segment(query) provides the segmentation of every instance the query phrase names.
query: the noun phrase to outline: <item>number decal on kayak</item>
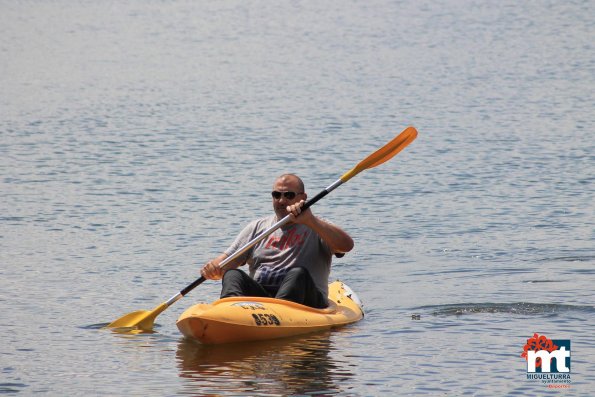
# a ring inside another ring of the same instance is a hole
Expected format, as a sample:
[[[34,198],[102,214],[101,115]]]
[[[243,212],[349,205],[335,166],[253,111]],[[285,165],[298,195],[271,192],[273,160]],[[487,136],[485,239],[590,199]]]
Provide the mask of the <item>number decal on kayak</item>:
[[[266,313],[260,313],[258,314],[252,314],[252,316],[257,326],[267,326],[274,325],[278,326],[281,324],[279,320],[275,315]]]

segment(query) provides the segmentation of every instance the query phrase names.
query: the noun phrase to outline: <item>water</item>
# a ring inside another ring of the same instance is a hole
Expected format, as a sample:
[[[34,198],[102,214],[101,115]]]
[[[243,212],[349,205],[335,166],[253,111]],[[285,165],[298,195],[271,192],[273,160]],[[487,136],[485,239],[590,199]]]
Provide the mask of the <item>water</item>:
[[[594,302],[595,260],[595,145],[593,141],[595,76],[593,2],[386,2],[200,2],[167,0],[118,2],[0,2],[0,310],[0,393],[27,395],[429,395],[591,395],[595,384]],[[155,307],[195,279],[200,265],[223,250],[247,221],[271,212],[268,194],[274,176],[289,171],[302,175],[312,196],[408,125],[415,125],[421,134],[413,144],[387,164],[361,174],[317,204],[313,211],[341,225],[356,239],[356,250],[334,264],[333,277],[346,281],[366,303],[367,315],[363,322],[335,332],[254,345],[206,347],[181,339],[174,322],[191,303],[216,299],[219,283],[207,282],[158,317],[155,334],[119,335],[98,328],[130,311]],[[526,362],[520,357],[526,340],[536,332],[572,342],[572,388],[555,391],[526,378]]]

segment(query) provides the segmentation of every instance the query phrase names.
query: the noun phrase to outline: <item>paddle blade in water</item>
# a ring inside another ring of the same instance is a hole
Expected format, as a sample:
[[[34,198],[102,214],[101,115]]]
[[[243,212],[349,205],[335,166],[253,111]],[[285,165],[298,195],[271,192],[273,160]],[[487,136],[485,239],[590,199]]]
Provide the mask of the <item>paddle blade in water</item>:
[[[417,136],[417,130],[413,127],[408,127],[396,137],[381,148],[371,154],[359,163],[352,169],[343,175],[340,179],[345,182],[362,171],[371,168],[373,168],[389,160],[411,143]]]
[[[151,311],[141,310],[130,313],[114,321],[106,326],[108,328],[136,328],[145,331],[151,331],[156,317],[168,307],[167,303],[163,303]]]

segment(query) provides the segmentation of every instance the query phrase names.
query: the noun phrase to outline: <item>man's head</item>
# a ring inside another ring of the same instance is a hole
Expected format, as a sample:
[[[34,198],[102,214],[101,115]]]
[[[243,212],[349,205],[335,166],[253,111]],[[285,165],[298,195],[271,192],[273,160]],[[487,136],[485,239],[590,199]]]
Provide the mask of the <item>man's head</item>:
[[[279,219],[283,218],[288,214],[286,208],[288,206],[298,202],[301,200],[306,200],[307,196],[305,192],[304,183],[297,175],[291,174],[283,174],[276,179],[273,185],[272,196],[273,207],[276,214]]]

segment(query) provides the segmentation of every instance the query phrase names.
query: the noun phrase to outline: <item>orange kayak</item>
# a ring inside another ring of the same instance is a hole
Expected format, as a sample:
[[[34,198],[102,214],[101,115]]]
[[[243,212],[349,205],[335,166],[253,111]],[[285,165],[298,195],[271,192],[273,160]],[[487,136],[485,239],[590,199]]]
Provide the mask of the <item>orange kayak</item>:
[[[221,299],[209,304],[195,304],[182,313],[177,322],[177,326],[184,336],[196,339],[205,344],[218,344],[282,338],[319,331],[342,326],[359,321],[364,317],[363,305],[355,293],[346,285],[339,281],[329,284],[329,307],[322,309],[316,309],[289,301],[272,298],[248,297],[234,297]]]

